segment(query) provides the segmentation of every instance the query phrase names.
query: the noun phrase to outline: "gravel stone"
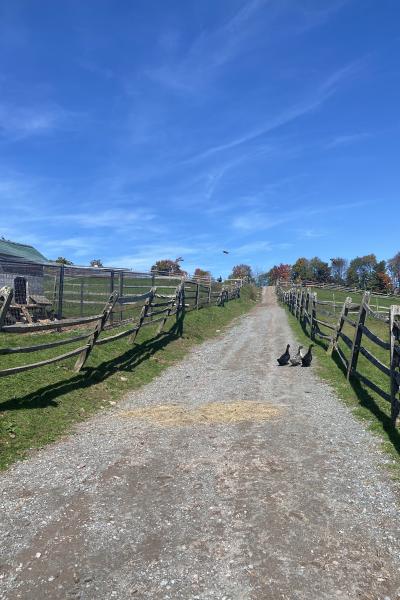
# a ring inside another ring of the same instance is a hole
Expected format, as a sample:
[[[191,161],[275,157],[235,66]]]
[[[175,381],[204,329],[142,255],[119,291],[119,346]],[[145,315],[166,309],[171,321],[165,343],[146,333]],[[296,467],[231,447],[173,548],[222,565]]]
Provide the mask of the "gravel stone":
[[[167,370],[141,390],[129,393],[119,404],[76,427],[74,434],[41,450],[0,476],[0,597],[4,599],[100,599],[249,600],[355,600],[400,600],[398,486],[390,479],[387,467],[392,462],[381,450],[381,442],[359,423],[327,384],[318,379],[313,368],[278,367],[276,360],[288,342],[297,345],[284,312],[268,287],[262,303],[215,339],[195,348],[185,360]],[[158,423],[125,416],[130,409],[174,404],[191,410],[211,402],[228,402],[257,401],[280,408],[280,416],[268,420],[163,426]]]

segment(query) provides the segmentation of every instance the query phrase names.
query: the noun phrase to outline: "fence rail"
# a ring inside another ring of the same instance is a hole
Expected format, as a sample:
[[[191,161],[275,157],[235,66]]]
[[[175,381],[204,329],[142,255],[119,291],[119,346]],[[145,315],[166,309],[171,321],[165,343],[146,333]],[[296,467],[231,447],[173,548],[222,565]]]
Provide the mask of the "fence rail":
[[[174,315],[180,316],[186,312],[214,304],[222,307],[226,302],[240,297],[240,286],[236,285],[230,289],[222,288],[212,292],[212,283],[207,286],[198,280],[183,280],[176,286],[161,285],[162,289],[168,288],[174,290],[174,294],[160,294],[156,286],[141,294],[124,296],[114,289],[109,296],[102,311],[92,316],[60,319],[47,322],[6,324],[6,318],[12,304],[14,290],[9,287],[0,288],[0,344],[2,335],[11,334],[21,335],[21,339],[28,340],[28,344],[9,347],[0,347],[0,355],[34,353],[86,340],[83,345],[68,352],[43,360],[0,370],[0,377],[5,377],[65,360],[78,355],[74,368],[77,373],[81,370],[95,346],[109,343],[127,336],[132,344],[141,328],[159,323],[157,333],[161,333],[168,318]],[[60,335],[70,332],[72,337],[38,344],[29,344],[32,337],[28,335],[45,331]],[[88,332],[77,335],[77,327],[85,326],[95,323],[94,328]],[[139,313],[124,319],[120,316],[132,308],[140,309]],[[128,328],[106,337],[100,337],[107,330],[128,327]],[[119,317],[115,322],[112,317]]]
[[[327,352],[332,355],[336,354],[346,370],[347,379],[353,377],[357,379],[391,404],[391,416],[393,424],[399,425],[400,402],[399,397],[400,375],[399,369],[400,363],[400,305],[394,305],[386,308],[387,312],[385,317],[370,308],[370,292],[364,292],[362,302],[356,305],[352,303],[351,297],[347,297],[341,307],[340,316],[336,323],[329,323],[319,317],[319,313],[326,314],[326,307],[330,305],[337,307],[339,303],[332,301],[318,301],[317,293],[302,285],[297,285],[286,288],[281,285],[277,285],[276,290],[278,298],[282,303],[286,304],[291,312],[301,323],[306,333],[314,340],[318,338],[328,341]],[[390,394],[363,373],[359,371],[358,361],[360,354],[382,374],[386,377],[390,388]],[[377,322],[381,328],[385,327],[390,341],[387,342],[369,328],[365,323],[367,317]],[[388,365],[362,344],[363,336],[378,349],[378,353],[384,350],[389,351]],[[346,356],[338,341],[342,341],[350,352],[350,357]],[[345,325],[350,327],[352,338],[343,331]],[[356,320],[351,319],[348,315],[351,310],[354,314],[356,308]],[[322,331],[321,327],[329,330],[329,332]],[[335,313],[329,313],[335,318]]]

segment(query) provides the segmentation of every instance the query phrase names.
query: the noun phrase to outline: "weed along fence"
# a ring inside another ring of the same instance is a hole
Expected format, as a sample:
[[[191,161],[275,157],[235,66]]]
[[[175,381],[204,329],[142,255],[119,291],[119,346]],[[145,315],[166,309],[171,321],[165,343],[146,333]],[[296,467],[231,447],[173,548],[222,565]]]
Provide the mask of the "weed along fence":
[[[153,274],[147,275],[147,290],[144,285],[144,273],[138,279],[137,274],[131,273],[129,284],[110,291],[101,310],[87,316],[82,315],[63,318],[37,320],[36,322],[21,323],[10,317],[10,312],[13,305],[14,291],[11,287],[0,288],[0,377],[5,377],[68,359],[77,356],[74,371],[80,371],[96,345],[104,345],[122,338],[128,338],[128,343],[132,344],[140,330],[145,327],[157,325],[157,334],[161,333],[168,318],[174,315],[179,319],[183,317],[185,312],[213,305],[223,306],[226,302],[240,297],[240,283],[235,283],[227,288],[216,282],[205,283],[200,281],[183,279],[177,281],[176,277],[158,277]],[[37,355],[43,351],[57,349],[64,346],[75,346],[71,350],[34,362],[14,365],[12,359],[15,355],[28,354]]]
[[[278,284],[276,290],[278,299],[289,307],[290,312],[299,320],[304,330],[312,340],[318,340],[333,357],[337,356],[347,375],[347,379],[356,378],[359,382],[390,403],[392,423],[397,424],[400,410],[399,394],[400,378],[400,305],[393,305],[382,307],[377,311],[370,305],[370,292],[365,292],[358,303],[354,303],[351,297],[347,297],[341,305],[338,315],[336,311],[337,301],[320,299],[315,291],[300,285],[285,288]]]

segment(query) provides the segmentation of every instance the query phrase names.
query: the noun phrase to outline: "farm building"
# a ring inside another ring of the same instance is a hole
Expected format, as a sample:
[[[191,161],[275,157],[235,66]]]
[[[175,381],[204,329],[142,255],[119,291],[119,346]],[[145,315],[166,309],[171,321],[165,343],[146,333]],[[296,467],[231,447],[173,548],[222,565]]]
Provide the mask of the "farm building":
[[[8,286],[14,289],[14,298],[16,303],[21,304],[26,304],[29,300],[30,295],[43,296],[44,270],[44,265],[51,263],[38,251],[32,246],[13,242],[8,240],[0,239],[0,289],[4,286]]]

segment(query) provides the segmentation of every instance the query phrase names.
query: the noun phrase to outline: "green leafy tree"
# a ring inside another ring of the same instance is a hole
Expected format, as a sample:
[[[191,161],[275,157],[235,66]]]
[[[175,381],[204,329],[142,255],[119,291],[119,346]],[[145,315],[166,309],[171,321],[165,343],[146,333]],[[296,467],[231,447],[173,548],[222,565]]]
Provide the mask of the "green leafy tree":
[[[377,263],[374,268],[373,273],[371,277],[371,289],[381,292],[388,293],[392,288],[392,282],[389,276],[386,271],[386,261],[382,260]]]
[[[249,281],[253,281],[254,279],[251,267],[248,265],[244,264],[240,264],[233,267],[232,272],[229,277],[229,279],[246,279]]]
[[[211,278],[211,274],[210,271],[207,271],[200,268],[196,268],[194,272],[194,277],[197,278]]]
[[[60,264],[67,265],[73,265],[73,263],[74,262],[70,261],[64,257],[58,257],[55,262]]]
[[[375,254],[371,254],[360,257],[357,257],[351,260],[347,272],[346,281],[348,285],[359,287],[363,289],[368,289],[372,287],[374,280],[374,274],[377,264],[377,260]]]
[[[90,266],[92,267],[103,268],[104,266],[101,260],[102,259],[94,259],[90,261]]]
[[[397,252],[393,257],[388,260],[388,270],[391,276],[393,281],[393,285],[398,288],[399,286],[400,288],[400,252]]]
[[[329,265],[318,257],[313,257],[309,262],[309,267],[312,280],[319,282],[327,282],[330,280],[331,274]]]
[[[180,268],[179,262],[169,259],[162,259],[157,261],[151,268],[151,272],[159,272],[174,275],[183,275],[186,273]]]
[[[336,283],[343,284],[345,281],[347,268],[348,266],[348,261],[344,258],[340,257],[330,258],[331,264],[330,268],[332,280]]]
[[[310,261],[304,257],[302,257],[297,259],[295,263],[292,266],[292,278],[294,281],[305,280],[309,280],[313,277],[311,277]]]
[[[284,281],[289,281],[291,277],[291,267],[289,264],[285,264],[281,263],[281,264],[273,266],[266,274],[266,278],[270,286],[276,284],[277,280]]]

